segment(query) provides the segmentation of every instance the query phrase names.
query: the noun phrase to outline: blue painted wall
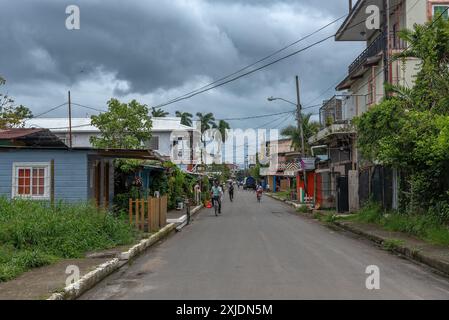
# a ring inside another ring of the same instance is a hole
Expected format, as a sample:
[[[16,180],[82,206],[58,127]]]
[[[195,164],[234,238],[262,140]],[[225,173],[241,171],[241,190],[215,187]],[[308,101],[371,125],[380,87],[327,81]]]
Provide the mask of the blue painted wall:
[[[54,158],[55,170],[55,201],[62,200],[69,202],[75,202],[86,201],[88,198],[88,170],[87,151],[47,150],[0,150],[0,196],[5,196],[10,198],[12,193],[12,186],[13,162],[49,162]]]

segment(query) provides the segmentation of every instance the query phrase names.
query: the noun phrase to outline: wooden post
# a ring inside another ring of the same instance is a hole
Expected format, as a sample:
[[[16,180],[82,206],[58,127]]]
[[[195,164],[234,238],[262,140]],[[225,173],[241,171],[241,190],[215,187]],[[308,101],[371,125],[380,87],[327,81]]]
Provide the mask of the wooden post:
[[[139,212],[139,201],[137,198],[135,201],[136,209],[135,207],[136,221],[136,228],[140,229],[140,225]]]
[[[151,198],[151,231],[153,232],[157,231],[156,218],[157,211],[156,208],[156,203],[157,199],[155,198]]]
[[[144,231],[145,227],[145,201],[143,198],[141,201],[141,230]]]
[[[152,224],[151,213],[151,197],[148,197],[147,199],[148,209],[147,207],[148,221],[148,232],[153,232],[151,224]]]
[[[155,225],[158,230],[160,229],[160,198],[156,198],[155,201]]]
[[[133,222],[133,202],[132,198],[129,198],[129,222],[131,226]]]

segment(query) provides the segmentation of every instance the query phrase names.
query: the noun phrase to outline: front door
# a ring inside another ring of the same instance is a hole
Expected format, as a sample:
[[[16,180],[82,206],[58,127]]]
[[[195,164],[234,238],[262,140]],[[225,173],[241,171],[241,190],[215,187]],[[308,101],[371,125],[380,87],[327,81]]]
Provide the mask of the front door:
[[[337,178],[337,207],[338,213],[345,213],[349,211],[349,204],[348,183],[348,177],[344,176],[341,176]]]

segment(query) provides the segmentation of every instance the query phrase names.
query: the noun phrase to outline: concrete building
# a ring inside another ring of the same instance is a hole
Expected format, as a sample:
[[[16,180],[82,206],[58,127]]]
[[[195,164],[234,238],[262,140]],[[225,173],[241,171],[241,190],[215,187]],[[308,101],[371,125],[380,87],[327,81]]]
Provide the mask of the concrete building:
[[[170,157],[174,151],[180,163],[184,161],[187,165],[192,156],[189,140],[194,132],[199,132],[196,128],[190,127],[181,124],[181,118],[175,117],[169,117],[165,118],[152,118],[153,127],[151,140],[146,143],[147,148],[155,151],[165,158]],[[77,148],[92,147],[89,137],[101,135],[99,129],[91,125],[91,118],[72,118],[72,147]],[[48,129],[52,132],[65,143],[69,146],[69,122],[68,118],[36,118],[26,122],[26,128],[43,128]]]
[[[365,161],[360,156],[356,147],[357,137],[351,122],[355,116],[359,116],[381,101],[385,96],[385,83],[410,87],[414,85],[414,79],[419,70],[419,63],[418,59],[393,60],[394,55],[404,50],[407,44],[399,38],[399,31],[406,28],[412,29],[414,24],[423,24],[442,13],[449,5],[449,0],[358,0],[353,7],[350,0],[350,13],[339,29],[335,37],[336,41],[366,41],[366,49],[357,56],[348,68],[348,73],[335,89],[342,94],[324,102],[320,114],[322,129],[318,134],[310,139],[309,143],[318,147],[322,145],[321,152],[327,154],[328,162],[319,164],[317,172],[326,185],[322,188],[328,190],[325,198],[336,199],[324,205],[337,207],[339,211],[355,211],[371,196],[381,201],[388,208],[397,208],[397,172]],[[380,187],[372,184],[379,181]],[[447,11],[444,18],[448,18]]]

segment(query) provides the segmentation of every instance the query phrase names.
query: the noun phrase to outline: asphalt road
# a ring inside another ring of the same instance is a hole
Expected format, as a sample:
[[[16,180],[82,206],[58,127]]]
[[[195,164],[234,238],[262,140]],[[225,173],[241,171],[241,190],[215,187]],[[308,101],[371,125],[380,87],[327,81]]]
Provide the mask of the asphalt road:
[[[253,299],[449,299],[449,280],[435,274],[423,267],[393,255],[349,234],[333,231],[315,221],[295,215],[293,210],[284,204],[265,197],[259,205],[254,193],[239,191],[233,204],[225,200],[222,217],[215,217],[213,210],[204,209],[192,224],[144,254],[133,263],[107,278],[95,288],[85,294],[81,299],[173,299],[177,300],[196,299],[224,299],[228,300]],[[380,271],[380,290],[366,290],[366,266],[377,265]]]

